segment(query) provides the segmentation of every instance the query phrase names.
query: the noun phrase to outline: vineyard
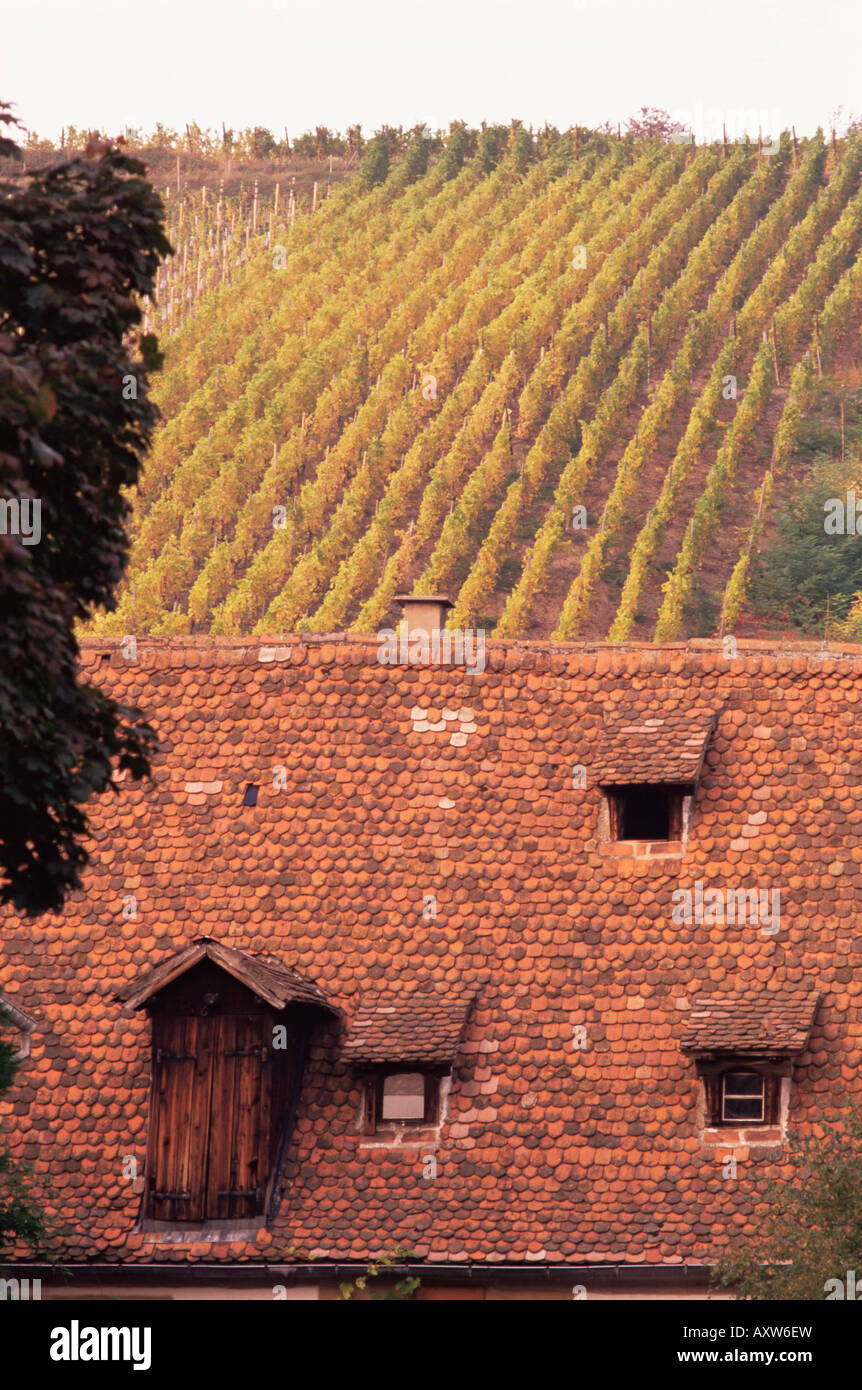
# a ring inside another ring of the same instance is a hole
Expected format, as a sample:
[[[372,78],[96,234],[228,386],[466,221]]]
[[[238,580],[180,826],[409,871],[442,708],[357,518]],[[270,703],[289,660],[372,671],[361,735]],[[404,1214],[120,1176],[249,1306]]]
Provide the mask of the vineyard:
[[[165,269],[147,323],[160,333],[166,362],[154,388],[163,419],[133,504],[130,565],[116,611],[95,620],[100,634],[372,632],[395,619],[397,592],[446,592],[454,602],[452,627],[482,627],[500,637],[652,641],[732,632],[744,614],[752,565],[769,530],[771,509],[793,476],[795,452],[806,417],[830,382],[852,376],[859,358],[862,314],[862,142],[784,137],[769,153],[747,144],[702,146],[623,139],[558,141],[547,151],[513,140],[508,150],[456,159],[445,149],[419,169],[402,160],[376,184],[355,174],[298,204],[287,186],[276,199],[229,204],[204,190],[170,208],[174,257]]]

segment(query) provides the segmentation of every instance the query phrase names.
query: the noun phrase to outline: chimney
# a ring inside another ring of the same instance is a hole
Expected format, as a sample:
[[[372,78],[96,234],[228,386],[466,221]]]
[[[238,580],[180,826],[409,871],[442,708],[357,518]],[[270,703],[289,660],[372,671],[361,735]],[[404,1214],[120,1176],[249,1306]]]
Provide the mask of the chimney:
[[[414,634],[424,633],[430,638],[433,633],[441,631],[445,628],[447,613],[454,605],[445,595],[414,595],[400,594],[395,596],[402,607],[402,619],[399,628],[399,636],[406,627],[407,641],[412,640]]]

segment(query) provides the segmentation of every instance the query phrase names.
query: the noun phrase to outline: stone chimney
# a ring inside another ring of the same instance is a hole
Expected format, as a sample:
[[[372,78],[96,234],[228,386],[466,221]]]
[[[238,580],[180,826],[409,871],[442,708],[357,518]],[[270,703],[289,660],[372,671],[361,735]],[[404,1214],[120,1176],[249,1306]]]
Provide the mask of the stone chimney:
[[[426,634],[430,638],[433,633],[444,630],[448,611],[455,605],[444,595],[416,595],[398,594],[395,599],[402,605],[402,616],[398,635],[406,628],[407,641],[410,641],[414,633]]]

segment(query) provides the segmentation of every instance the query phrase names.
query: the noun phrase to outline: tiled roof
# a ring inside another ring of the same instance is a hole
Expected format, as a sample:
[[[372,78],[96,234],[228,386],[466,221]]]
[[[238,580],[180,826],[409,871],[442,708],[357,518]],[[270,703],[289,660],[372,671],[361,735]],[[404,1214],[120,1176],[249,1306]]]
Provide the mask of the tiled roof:
[[[212,960],[277,1010],[283,1010],[290,1002],[316,1006],[332,1014],[337,1014],[318,987],[297,972],[286,967],[274,957],[238,951],[219,944],[208,937],[203,937],[181,952],[172,954],[157,968],[147,972],[117,993],[117,998],[125,1003],[125,1013],[140,1008],[149,998],[205,958]]]
[[[807,1048],[793,1060],[790,1123],[803,1134],[862,1090],[862,652],[740,647],[736,660],[711,643],[661,647],[486,643],[485,669],[381,665],[374,639],[341,638],[138,640],[137,660],[125,660],[118,640],[83,645],[84,674],[121,701],[140,705],[163,739],[152,781],[93,802],[91,859],[85,888],[60,913],[29,921],[5,910],[0,935],[0,988],[39,1020],[30,1058],[0,1108],[17,1156],[51,1178],[69,1234],[61,1254],[68,1260],[251,1262],[298,1258],[361,1260],[403,1243],[431,1262],[702,1263],[756,1227],[756,1173],[782,1174],[779,1158],[740,1154],[736,1182],[723,1180],[720,1151],[705,1151],[698,1134],[699,1083],[693,1058],[679,1051],[696,998],[730,992],[784,998],[786,990],[822,990]],[[321,1015],[312,1038],[276,1221],[255,1240],[167,1242],[138,1228],[141,1198],[123,1172],[128,1155],[145,1164],[152,1048],[148,1010],[125,1013],[117,996],[205,935],[219,946],[297,973],[343,1015]],[[433,1148],[363,1147],[357,1125],[364,1092],[343,1044],[371,1000],[398,991],[478,998],[463,1033]],[[572,766],[600,767],[609,732],[671,709],[720,713],[705,754],[683,856],[639,860],[606,856],[598,829],[603,799],[597,779],[573,785]],[[690,911],[675,919],[676,891],[710,887],[780,892],[780,929]],[[437,1157],[435,1179],[423,1178],[422,1153]],[[260,787],[256,806],[242,805],[248,784]]]
[[[473,1000],[428,993],[390,994],[373,999],[364,999],[355,1012],[344,1047],[344,1056],[355,1062],[375,1063],[398,1062],[432,1065],[452,1063],[457,1051]]]
[[[652,707],[640,705],[635,701],[623,711],[616,710],[607,717],[601,744],[590,764],[592,775],[602,785],[645,783],[697,783],[710,736],[716,724],[717,711],[694,708],[684,696]]]
[[[743,995],[727,993],[698,995],[692,1000],[681,1042],[683,1051],[728,1053],[738,1055],[754,1055],[768,1052],[791,1054],[802,1052],[806,1047],[812,1028],[819,998],[819,990],[805,986],[794,987],[785,985],[773,990],[768,988]]]

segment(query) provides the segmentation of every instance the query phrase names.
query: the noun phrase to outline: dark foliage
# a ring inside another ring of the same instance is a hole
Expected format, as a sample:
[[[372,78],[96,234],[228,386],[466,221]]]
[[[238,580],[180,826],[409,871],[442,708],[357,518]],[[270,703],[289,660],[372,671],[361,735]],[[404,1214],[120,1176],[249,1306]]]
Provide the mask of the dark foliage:
[[[795,1300],[821,1300],[836,1296],[836,1284],[845,1284],[848,1272],[862,1269],[862,1111],[848,1112],[843,1123],[823,1127],[823,1132],[805,1139],[790,1135],[787,1159],[793,1173],[779,1182],[767,1182],[759,1193],[758,1236],[747,1243],[738,1243],[714,1272],[717,1284],[730,1288],[742,1299]]]
[[[50,1254],[50,1247],[59,1234],[59,1228],[45,1212],[42,1202],[51,1195],[48,1187],[41,1190],[34,1186],[31,1171],[13,1158],[7,1146],[0,1136],[0,1255],[17,1245],[23,1246],[32,1255]],[[0,1036],[0,1098],[11,1088],[20,1063],[14,1057],[15,1047],[8,1037]],[[0,1030],[7,1030],[13,1022],[0,1004]]]
[[[155,739],[136,714],[79,681],[75,624],[88,618],[97,606],[114,607],[113,594],[127,562],[127,490],[134,486],[158,415],[147,394],[148,373],[161,364],[154,337],[138,338],[139,297],[152,292],[157,264],[171,250],[163,231],[161,201],[145,178],[144,165],[105,144],[31,175],[0,182],[0,628],[0,900],[29,913],[59,910],[69,890],[79,887],[87,825],[84,803],[111,785],[114,768],[145,776]],[[13,122],[7,105],[0,105],[0,123]],[[39,521],[26,534],[19,518]],[[15,144],[5,139],[0,153],[13,154]]]

